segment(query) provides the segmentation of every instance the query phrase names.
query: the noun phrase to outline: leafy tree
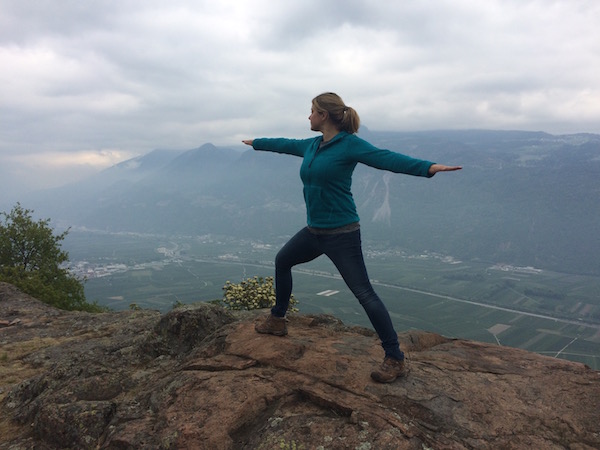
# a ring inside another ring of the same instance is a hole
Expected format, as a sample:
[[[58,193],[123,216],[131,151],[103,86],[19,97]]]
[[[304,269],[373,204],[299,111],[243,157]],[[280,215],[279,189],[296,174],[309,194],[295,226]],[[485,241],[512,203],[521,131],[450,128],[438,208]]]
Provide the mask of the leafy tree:
[[[59,234],[55,234],[50,226],[50,219],[34,221],[32,217],[32,210],[24,209],[18,202],[9,213],[0,212],[0,280],[13,284],[23,291],[49,304],[62,309],[96,312],[105,310],[95,303],[88,303],[85,298],[83,282],[71,274],[66,267],[69,260],[68,253],[61,249],[61,243],[67,235],[69,230]]]

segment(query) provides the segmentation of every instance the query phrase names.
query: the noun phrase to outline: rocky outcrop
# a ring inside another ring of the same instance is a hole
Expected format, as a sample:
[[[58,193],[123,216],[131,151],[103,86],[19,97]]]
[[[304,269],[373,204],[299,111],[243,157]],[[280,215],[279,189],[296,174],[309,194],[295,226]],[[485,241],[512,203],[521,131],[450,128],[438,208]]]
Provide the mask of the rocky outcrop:
[[[146,310],[96,314],[60,311],[45,305],[6,284],[0,283],[0,449],[110,448],[115,449],[423,449],[503,448],[584,449],[600,448],[600,373],[580,364],[549,358],[515,349],[462,340],[453,340],[427,332],[411,332],[399,336],[410,359],[410,376],[386,386],[371,382],[369,373],[383,357],[377,338],[368,329],[347,326],[331,316],[294,315],[289,318],[289,335],[283,338],[254,333],[255,312],[237,315],[210,304],[186,305],[164,315]]]

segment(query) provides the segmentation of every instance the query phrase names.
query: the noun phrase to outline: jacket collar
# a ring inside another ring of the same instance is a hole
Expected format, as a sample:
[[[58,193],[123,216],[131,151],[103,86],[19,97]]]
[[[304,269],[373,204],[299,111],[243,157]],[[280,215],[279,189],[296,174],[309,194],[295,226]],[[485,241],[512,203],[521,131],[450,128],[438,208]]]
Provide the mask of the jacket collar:
[[[344,138],[348,133],[344,131],[341,131],[337,134],[331,139],[327,142],[325,144],[322,139],[324,138],[321,136],[319,137],[320,141],[319,140],[319,145],[329,145],[339,140]]]

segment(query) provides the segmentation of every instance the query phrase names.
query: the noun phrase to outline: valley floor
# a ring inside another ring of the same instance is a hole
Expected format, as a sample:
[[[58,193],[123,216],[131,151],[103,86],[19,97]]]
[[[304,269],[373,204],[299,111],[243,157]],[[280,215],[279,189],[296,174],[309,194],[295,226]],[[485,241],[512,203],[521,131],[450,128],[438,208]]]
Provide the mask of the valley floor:
[[[600,370],[600,279],[587,276],[553,273],[531,267],[515,267],[504,264],[458,261],[450,256],[431,253],[412,255],[397,249],[370,248],[367,243],[364,248],[369,272],[377,291],[387,305],[398,332],[417,329],[430,331],[450,337],[470,339],[524,349],[545,355],[584,363],[596,370]],[[117,310],[140,307],[168,311],[176,304],[221,299],[226,281],[235,283],[254,276],[272,276],[274,255],[282,243],[266,243],[215,236],[189,237],[164,237],[141,235],[104,235],[75,233],[68,241],[71,259],[78,274],[87,277],[86,292],[87,299]],[[294,291],[302,313],[331,313],[348,324],[370,326],[366,316],[328,259],[320,258],[295,270]]]

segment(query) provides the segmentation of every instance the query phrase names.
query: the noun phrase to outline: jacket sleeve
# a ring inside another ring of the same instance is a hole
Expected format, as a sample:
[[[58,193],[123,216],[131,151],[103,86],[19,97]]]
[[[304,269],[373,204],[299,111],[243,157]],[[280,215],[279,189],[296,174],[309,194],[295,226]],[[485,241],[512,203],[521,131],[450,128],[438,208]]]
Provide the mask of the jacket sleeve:
[[[384,149],[380,149],[361,139],[352,147],[356,149],[355,156],[357,161],[364,164],[378,169],[390,171],[396,173],[400,173],[430,178],[429,169],[434,163],[430,161],[415,158],[396,152]]]
[[[312,140],[303,139],[305,140],[278,138],[258,138],[253,140],[253,149],[261,151],[269,151],[283,154],[287,154],[296,156],[303,157]]]

